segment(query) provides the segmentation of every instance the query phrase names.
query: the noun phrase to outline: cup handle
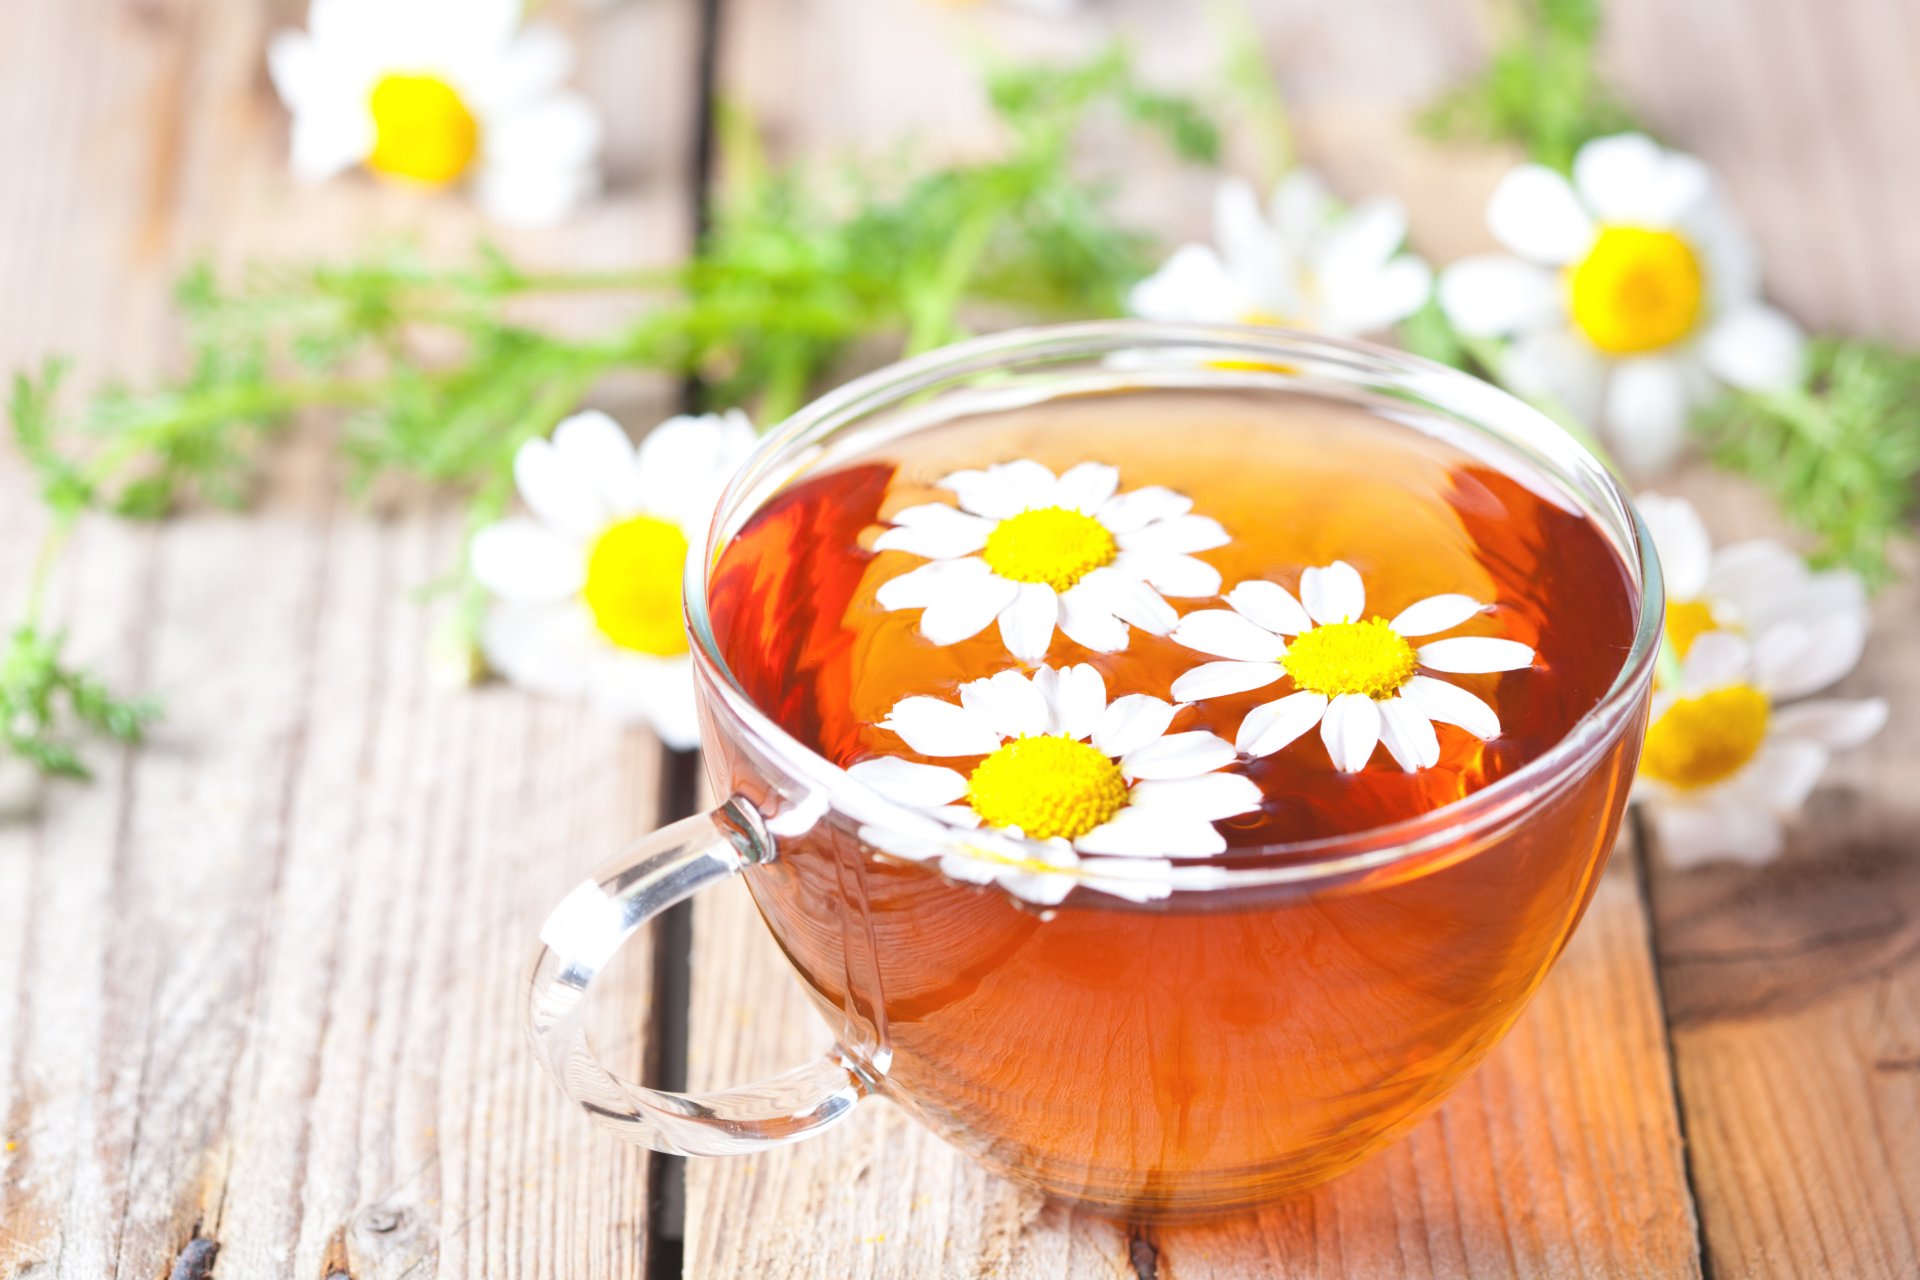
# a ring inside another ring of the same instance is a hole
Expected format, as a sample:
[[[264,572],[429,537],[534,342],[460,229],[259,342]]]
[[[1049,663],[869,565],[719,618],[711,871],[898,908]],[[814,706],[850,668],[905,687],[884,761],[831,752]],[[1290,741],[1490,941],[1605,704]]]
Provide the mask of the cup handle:
[[[530,972],[527,1010],[528,1028],[536,1052],[562,1091],[601,1125],[642,1146],[685,1157],[744,1154],[786,1144],[817,1134],[844,1119],[872,1087],[848,1059],[836,1053],[740,1089],[681,1094],[650,1089],[612,1075],[594,1058],[584,1029],[586,998],[595,976],[639,927],[703,887],[772,857],[773,846],[756,811],[737,797],[712,812],[683,819],[649,835],[577,886],[546,919]]]

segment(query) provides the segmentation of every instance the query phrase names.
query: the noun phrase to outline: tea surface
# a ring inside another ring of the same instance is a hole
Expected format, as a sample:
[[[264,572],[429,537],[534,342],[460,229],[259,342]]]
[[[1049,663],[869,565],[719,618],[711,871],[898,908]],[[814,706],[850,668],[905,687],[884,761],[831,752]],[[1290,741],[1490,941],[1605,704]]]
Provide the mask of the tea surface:
[[[1240,766],[1264,793],[1260,809],[1219,823],[1230,845],[1247,847],[1354,832],[1416,816],[1475,791],[1548,751],[1607,691],[1630,648],[1635,620],[1627,573],[1611,544],[1584,518],[1447,443],[1351,406],[1269,394],[1182,391],[1093,396],[972,418],[913,435],[882,453],[804,480],[767,504],[721,554],[711,594],[713,620],[728,663],[747,692],[802,742],[842,766],[879,754],[915,756],[881,722],[903,696],[953,697],[960,683],[1025,665],[1011,658],[996,626],[960,642],[938,646],[920,635],[918,610],[884,610],[875,599],[881,585],[925,562],[906,551],[869,549],[896,512],[955,498],[935,483],[953,471],[1030,458],[1059,473],[1090,459],[1118,467],[1121,492],[1159,484],[1193,499],[1193,513],[1220,521],[1230,541],[1197,557],[1221,571],[1224,591],[1246,580],[1269,580],[1298,595],[1303,568],[1345,560],[1365,581],[1367,616],[1389,619],[1422,598],[1456,592],[1491,605],[1444,635],[1501,637],[1532,647],[1536,660],[1521,672],[1445,676],[1495,709],[1502,731],[1488,742],[1447,723],[1436,726],[1441,758],[1432,767],[1406,773],[1380,748],[1361,773],[1336,772],[1317,732]],[[1095,653],[1056,631],[1044,661],[1054,667],[1088,662],[1103,674],[1110,699],[1136,692],[1169,699],[1175,679],[1213,657],[1134,627],[1124,652]],[[1294,690],[1288,682],[1196,702],[1180,711],[1172,730],[1207,729],[1230,741],[1249,710]],[[1222,600],[1167,597],[1180,613],[1223,608]]]

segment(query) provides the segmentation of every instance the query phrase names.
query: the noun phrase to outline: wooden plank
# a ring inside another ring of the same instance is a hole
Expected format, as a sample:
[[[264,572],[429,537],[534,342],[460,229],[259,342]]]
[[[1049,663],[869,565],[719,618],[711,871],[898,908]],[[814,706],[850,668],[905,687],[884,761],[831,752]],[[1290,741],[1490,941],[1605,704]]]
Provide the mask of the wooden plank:
[[[1567,954],[1508,1040],[1438,1113],[1399,1145],[1333,1185],[1232,1223],[1139,1233],[1052,1207],[983,1174],[885,1104],[873,1104],[842,1129],[809,1144],[745,1160],[693,1162],[688,1171],[687,1274],[700,1276],[921,1275],[1250,1277],[1276,1275],[1695,1275],[1697,1247],[1638,870],[1628,856],[1616,858]],[[952,52],[988,40],[997,50],[1064,51],[1098,48],[1115,30],[1129,36],[1153,72],[1190,85],[1211,56],[1209,35],[1184,9],[1120,2],[1064,26],[1010,14],[853,5],[842,0],[734,0],[723,35],[722,84],[754,110],[783,154],[824,154],[850,139],[878,153],[899,135],[938,139],[943,154],[980,145],[986,128],[971,61]],[[1435,215],[1415,232],[1436,253],[1464,252],[1485,242],[1478,214],[1502,161],[1484,152],[1436,154],[1406,140],[1404,113],[1469,64],[1483,42],[1469,7],[1372,0],[1360,5],[1262,4],[1254,9],[1267,49],[1291,95],[1304,154],[1350,193],[1393,189]],[[696,927],[691,1076],[695,1085],[739,1082],[819,1050],[824,1033],[742,895],[700,902]],[[1134,163],[1127,207],[1170,236],[1205,233],[1210,187],[1157,162]],[[886,47],[885,60],[847,53]]]
[[[281,458],[257,515],[191,515],[157,530],[87,521],[57,584],[53,615],[74,630],[74,650],[123,684],[165,693],[170,716],[151,748],[136,754],[95,751],[101,779],[91,788],[10,781],[0,851],[0,1272],[43,1277],[169,1274],[182,1258],[216,1259],[222,1276],[638,1276],[647,1264],[648,1159],[594,1131],[536,1069],[518,1028],[523,961],[541,916],[592,863],[656,821],[658,747],[582,709],[544,705],[502,688],[469,695],[434,688],[423,658],[434,618],[410,594],[442,573],[460,545],[457,513],[411,505],[379,517],[340,506],[324,448],[305,441]],[[173,340],[164,305],[171,276],[190,256],[335,255],[413,234],[431,253],[464,253],[484,227],[467,208],[348,182],[308,191],[284,175],[285,124],[260,65],[267,9],[201,0],[33,0],[15,7],[0,55],[0,141],[25,180],[0,186],[0,365],[71,351],[93,375],[152,376]],[[689,238],[698,0],[672,0],[593,18],[581,79],[611,109],[610,197],[567,229],[497,237],[529,260],[575,266],[671,260]],[[0,588],[13,608],[41,523],[16,460],[0,462]],[[608,1006],[603,1052],[632,1075],[644,1066],[651,980],[642,943]],[[637,426],[668,412],[675,389],[656,383],[630,387],[617,408]]]

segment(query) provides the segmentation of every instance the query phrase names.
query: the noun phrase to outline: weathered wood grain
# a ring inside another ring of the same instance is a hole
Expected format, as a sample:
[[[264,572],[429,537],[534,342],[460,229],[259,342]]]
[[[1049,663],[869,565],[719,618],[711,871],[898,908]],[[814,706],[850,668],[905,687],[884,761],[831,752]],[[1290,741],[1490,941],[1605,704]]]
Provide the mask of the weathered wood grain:
[[[204,1274],[253,1277],[640,1276],[647,1265],[648,1159],[595,1133],[537,1071],[520,1031],[522,963],[543,911],[598,859],[656,821],[658,747],[589,713],[493,689],[470,695],[435,687],[424,657],[435,616],[414,599],[459,553],[459,516],[413,504],[375,513],[340,504],[323,442],[300,440],[278,462],[254,515],[189,515],[159,528],[83,522],[50,602],[74,649],[122,685],[164,693],[169,718],[140,754],[95,750],[100,778],[91,788],[7,778],[0,852],[0,1275],[38,1278]],[[451,198],[428,201],[354,180],[306,190],[285,176],[285,126],[260,62],[266,32],[300,8],[187,0],[35,0],[10,7],[0,54],[0,141],[15,177],[0,186],[0,366],[71,352],[89,376],[153,376],[175,340],[165,307],[172,276],[189,258],[334,257],[405,237],[450,258],[489,233],[531,262],[567,266],[672,260],[690,239],[699,4],[668,0],[593,18],[582,80],[612,110],[609,197],[565,230],[499,236]],[[41,525],[17,460],[0,461],[0,594],[16,609]],[[632,1075],[647,1064],[648,955],[638,947],[601,1047]],[[624,389],[636,427],[672,408],[673,387]]]
[[[1697,1245],[1638,871],[1630,855],[1616,859],[1568,953],[1507,1042],[1446,1106],[1400,1145],[1333,1185],[1238,1222],[1141,1234],[1053,1207],[980,1173],[883,1103],[814,1143],[737,1162],[695,1162],[688,1171],[687,1274],[696,1276],[1097,1275],[1196,1277],[1438,1275],[1688,1275],[1698,1272]],[[836,0],[795,4],[733,0],[723,35],[722,85],[753,108],[784,155],[852,138],[877,154],[901,136],[933,138],[963,152],[987,136],[969,43],[1055,54],[1097,48],[1115,29],[1130,36],[1150,73],[1191,84],[1211,56],[1212,40],[1189,10],[1132,3],[1103,7],[1091,23],[1058,26],[1017,15],[863,6]],[[1439,212],[1423,241],[1440,253],[1481,247],[1478,210],[1500,167],[1483,153],[1463,166],[1407,142],[1403,115],[1468,64],[1480,40],[1467,8],[1373,0],[1361,6],[1257,5],[1257,25],[1294,104],[1303,151],[1353,190],[1392,188]],[[738,1083],[818,1051],[823,1033],[743,895],[699,905],[690,1070],[695,1084]],[[1163,161],[1129,161],[1128,210],[1169,235],[1205,233],[1210,188]]]

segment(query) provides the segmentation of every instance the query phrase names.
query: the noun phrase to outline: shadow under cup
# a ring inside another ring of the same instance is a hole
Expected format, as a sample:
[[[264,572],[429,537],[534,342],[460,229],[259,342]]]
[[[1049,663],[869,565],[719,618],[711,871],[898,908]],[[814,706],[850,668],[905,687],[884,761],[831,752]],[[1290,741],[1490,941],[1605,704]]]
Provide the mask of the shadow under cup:
[[[1643,731],[1662,610],[1657,566],[1628,504],[1603,467],[1543,416],[1469,376],[1377,349],[1268,331],[1116,324],[1027,331],[973,342],[861,379],[809,408],[769,438],[723,500],[712,546],[722,548],[762,504],[800,478],[984,404],[1039,404],[1052,397],[1175,386],[1301,389],[1413,421],[1570,498],[1616,550],[1636,598],[1634,643],[1607,695],[1547,753],[1458,802],[1386,828],[1235,854],[1200,887],[1141,904],[1080,888],[1046,911],[875,850],[863,828],[953,844],[953,833],[868,791],[787,734],[749,700],[727,668],[705,609],[710,554],[688,572],[705,755],[719,794],[734,796],[721,874],[741,871],[769,927],[837,1037],[833,1068],[785,1094],[790,1118],[741,1146],[636,1136],[666,1149],[703,1152],[792,1139],[835,1121],[862,1092],[881,1092],[996,1172],[1101,1212],[1147,1218],[1217,1215],[1337,1176],[1423,1115],[1500,1040],[1544,977],[1589,902],[1619,826]],[[830,1107],[807,1095],[837,1071],[850,1083]],[[688,1116],[725,1114],[727,1094],[684,1103]],[[621,1086],[637,1111],[657,1107],[661,1096]]]

